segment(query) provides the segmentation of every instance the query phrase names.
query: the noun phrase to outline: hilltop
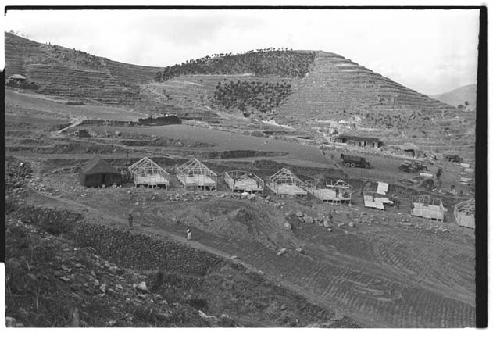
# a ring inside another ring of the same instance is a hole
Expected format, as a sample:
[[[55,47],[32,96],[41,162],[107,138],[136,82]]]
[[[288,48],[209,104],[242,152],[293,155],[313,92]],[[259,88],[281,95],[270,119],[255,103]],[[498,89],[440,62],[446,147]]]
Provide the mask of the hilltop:
[[[433,96],[436,99],[453,106],[457,107],[460,105],[465,105],[466,101],[468,104],[465,109],[471,110],[475,110],[476,106],[477,84],[469,84],[441,94]]]

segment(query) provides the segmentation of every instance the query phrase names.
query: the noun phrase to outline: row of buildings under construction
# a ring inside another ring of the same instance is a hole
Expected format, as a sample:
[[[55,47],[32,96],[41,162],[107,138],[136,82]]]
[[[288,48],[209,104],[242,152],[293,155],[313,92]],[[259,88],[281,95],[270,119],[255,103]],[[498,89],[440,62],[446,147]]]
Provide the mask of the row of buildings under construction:
[[[283,168],[268,178],[267,184],[255,174],[247,171],[236,170],[224,172],[223,179],[231,191],[236,192],[254,194],[263,192],[266,186],[274,193],[281,196],[304,196],[310,194],[325,202],[349,202],[352,194],[352,187],[340,179],[337,183],[330,183],[319,189],[316,184],[304,182],[288,169]],[[175,176],[185,189],[192,190],[212,191],[217,189],[217,174],[196,158],[194,158],[175,168]],[[146,156],[127,168],[136,187],[167,188],[171,185],[171,176],[165,169]],[[95,158],[82,168],[80,176],[81,184],[87,187],[103,187],[122,184],[120,172],[103,159]]]

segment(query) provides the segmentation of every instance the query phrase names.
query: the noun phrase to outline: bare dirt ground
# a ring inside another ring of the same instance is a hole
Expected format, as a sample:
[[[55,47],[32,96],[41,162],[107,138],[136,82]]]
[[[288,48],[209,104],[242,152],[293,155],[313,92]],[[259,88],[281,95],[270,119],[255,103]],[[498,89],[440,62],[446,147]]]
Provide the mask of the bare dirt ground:
[[[63,150],[50,154],[42,154],[33,147],[44,144],[52,147],[58,141],[50,137],[57,125],[67,123],[70,117],[53,116],[45,110],[22,106],[23,100],[6,106],[6,145],[26,147],[8,152],[22,161],[28,161],[35,170],[25,202],[34,206],[62,208],[82,213],[88,221],[99,221],[120,228],[125,227],[128,214],[133,213],[137,232],[157,235],[226,258],[237,256],[237,260],[253,270],[260,271],[273,282],[296,292],[312,302],[338,314],[347,315],[363,326],[384,327],[452,327],[475,326],[474,231],[457,227],[451,220],[442,223],[411,217],[409,200],[403,200],[400,209],[390,208],[385,212],[363,208],[360,193],[361,177],[393,183],[399,177],[412,177],[406,174],[398,175],[399,160],[368,156],[375,170],[345,169],[339,165],[339,155],[325,156],[315,147],[186,126],[174,126],[134,129],[136,134],[149,134],[211,144],[201,151],[250,150],[287,153],[282,156],[234,159],[210,159],[209,164],[219,172],[225,169],[250,168],[256,159],[266,159],[289,165],[301,176],[332,175],[342,169],[356,188],[352,207],[323,204],[311,198],[293,199],[263,196],[251,201],[229,193],[224,185],[219,185],[219,192],[184,192],[177,182],[168,190],[150,190],[128,187],[104,189],[84,189],[78,183],[78,170],[83,162],[93,156],[92,152],[67,152]],[[121,145],[125,148],[116,151],[104,149],[103,158],[122,161],[141,154],[140,150]],[[445,168],[444,185],[450,185],[460,169],[452,164],[444,164]],[[190,152],[190,147],[172,145],[164,149],[165,155],[174,148],[177,153],[172,159],[182,160],[182,154]],[[186,226],[193,230],[193,241],[187,242],[184,238]],[[301,215],[312,216],[313,222],[308,224]],[[175,160],[165,167],[172,173]],[[32,145],[27,140],[38,140],[39,145]],[[131,132],[129,128],[117,129],[123,132]],[[284,227],[285,222],[291,224],[291,230]],[[269,174],[263,169],[258,175]]]

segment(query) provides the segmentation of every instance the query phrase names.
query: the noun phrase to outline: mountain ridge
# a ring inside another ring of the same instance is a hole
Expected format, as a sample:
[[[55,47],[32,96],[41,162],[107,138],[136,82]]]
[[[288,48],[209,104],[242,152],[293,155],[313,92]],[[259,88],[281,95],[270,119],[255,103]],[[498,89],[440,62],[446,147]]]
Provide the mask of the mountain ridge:
[[[443,93],[430,96],[436,99],[456,107],[459,105],[464,105],[465,107],[465,102],[469,103],[466,108],[468,109],[475,110],[476,106],[476,100],[477,84],[467,84],[469,85],[462,86]]]

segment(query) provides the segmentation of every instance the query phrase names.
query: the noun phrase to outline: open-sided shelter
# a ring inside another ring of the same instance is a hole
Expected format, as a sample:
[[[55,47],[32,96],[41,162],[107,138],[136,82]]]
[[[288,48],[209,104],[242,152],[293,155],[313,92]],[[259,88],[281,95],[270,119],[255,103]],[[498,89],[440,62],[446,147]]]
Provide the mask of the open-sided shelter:
[[[81,170],[80,175],[80,182],[83,186],[88,187],[102,187],[102,185],[106,186],[119,185],[122,183],[122,177],[120,172],[105,160],[97,157],[88,162]]]
[[[205,165],[198,160],[194,158],[193,159],[182,165],[176,168],[177,177],[186,189],[212,190],[216,189],[217,174],[211,170]]]
[[[413,200],[413,208],[411,212],[412,215],[434,220],[444,221],[447,209],[443,205],[441,199],[432,197],[429,195],[417,195]]]
[[[334,139],[335,142],[361,147],[372,148],[380,148],[383,144],[383,142],[379,139],[380,138],[349,135],[342,134],[337,136]]]
[[[144,158],[130,166],[128,168],[134,179],[134,183],[136,187],[142,186],[149,187],[159,187],[166,188],[169,184],[169,175],[163,168],[147,157]]]
[[[244,193],[242,192],[255,193],[262,192],[263,190],[264,184],[263,180],[256,175],[252,173],[245,171],[237,170],[232,171],[224,172],[224,180],[233,192],[237,192]]]
[[[307,195],[307,191],[305,189],[305,183],[293,174],[288,168],[283,168],[277,172],[270,177],[270,181],[268,185],[271,191],[278,195],[303,196]]]

